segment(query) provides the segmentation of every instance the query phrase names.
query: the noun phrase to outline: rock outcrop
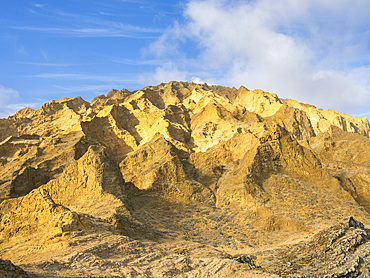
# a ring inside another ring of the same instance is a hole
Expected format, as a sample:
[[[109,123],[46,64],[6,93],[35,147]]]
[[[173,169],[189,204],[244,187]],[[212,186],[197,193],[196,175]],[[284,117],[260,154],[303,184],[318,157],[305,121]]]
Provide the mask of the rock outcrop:
[[[37,248],[44,249],[55,243],[62,246],[68,246],[73,243],[73,237],[102,230],[128,234],[137,234],[140,230],[139,223],[133,219],[125,204],[125,183],[118,168],[106,154],[104,148],[92,146],[80,159],[69,165],[59,177],[43,185],[24,196],[3,201],[0,205],[1,216],[0,221],[0,243],[21,242],[27,237],[37,241]],[[138,228],[133,230],[136,224]]]
[[[24,270],[19,267],[14,265],[11,261],[7,260],[1,260],[0,258],[0,276],[3,278],[29,278],[30,276]]]
[[[268,277],[268,274],[250,270],[246,262],[261,263],[262,270],[281,275],[331,276],[366,277],[367,265],[368,231],[359,222],[370,225],[370,138],[370,125],[368,121],[329,110],[323,110],[259,90],[238,89],[183,82],[169,82],[131,92],[127,90],[112,90],[106,95],[97,96],[89,103],[78,97],[45,103],[38,111],[26,108],[0,121],[0,257],[21,266],[30,274],[53,278],[59,270],[66,277],[102,277],[110,269],[106,277],[148,276],[201,277],[207,271],[216,277],[232,277],[236,273],[242,277]],[[266,252],[277,253],[288,241],[302,242],[288,252],[280,254],[281,262],[269,257]],[[350,263],[354,270],[345,274],[342,270]],[[312,241],[302,240],[313,234],[318,234]],[[177,242],[181,242],[183,249],[174,248]],[[354,217],[341,223],[348,214]],[[325,254],[313,253],[322,248]],[[343,240],[348,238],[348,247]]]
[[[369,129],[370,125],[366,117],[362,118],[352,117],[342,113],[332,110],[328,110],[318,109],[314,106],[300,103],[295,100],[286,99],[282,101],[287,105],[305,112],[309,119],[314,130],[316,135],[328,131],[329,127],[335,126],[347,132],[359,134],[364,136],[369,137],[370,135]]]
[[[294,246],[289,246],[278,253],[276,261],[272,262],[271,266],[267,268],[269,272],[275,273],[282,277],[370,277],[370,230],[364,228],[364,225],[351,217],[349,217],[342,222],[322,231],[306,242],[298,244]]]

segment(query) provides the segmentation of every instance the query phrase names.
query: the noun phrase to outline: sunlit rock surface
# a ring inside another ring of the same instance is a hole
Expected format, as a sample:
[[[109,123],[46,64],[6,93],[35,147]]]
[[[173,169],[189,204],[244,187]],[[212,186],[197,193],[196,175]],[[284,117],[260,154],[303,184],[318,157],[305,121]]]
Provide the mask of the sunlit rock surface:
[[[370,126],[368,120],[353,117],[334,111],[320,109],[259,90],[251,91],[244,87],[238,89],[194,83],[171,82],[134,91],[115,90],[87,102],[78,97],[45,103],[38,111],[27,108],[6,119],[0,119],[0,254],[2,266],[17,271],[22,271],[4,260],[9,260],[26,271],[19,274],[40,277],[206,277],[342,277],[369,277],[369,233],[367,228],[370,222]]]

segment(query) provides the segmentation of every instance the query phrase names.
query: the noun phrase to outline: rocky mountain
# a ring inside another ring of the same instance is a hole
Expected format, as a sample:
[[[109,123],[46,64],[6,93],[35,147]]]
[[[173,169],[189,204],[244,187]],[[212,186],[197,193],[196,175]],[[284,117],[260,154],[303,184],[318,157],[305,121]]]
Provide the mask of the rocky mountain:
[[[149,86],[137,91],[115,90],[95,98],[89,103],[79,97],[46,103],[37,110],[26,108],[5,119],[0,119],[0,273],[16,272],[28,277],[369,277],[370,261],[369,245],[370,233],[366,228],[370,223],[370,125],[366,118],[356,118],[331,110],[324,110],[258,90],[251,91],[244,87],[234,88],[182,82],[171,82],[154,86]]]

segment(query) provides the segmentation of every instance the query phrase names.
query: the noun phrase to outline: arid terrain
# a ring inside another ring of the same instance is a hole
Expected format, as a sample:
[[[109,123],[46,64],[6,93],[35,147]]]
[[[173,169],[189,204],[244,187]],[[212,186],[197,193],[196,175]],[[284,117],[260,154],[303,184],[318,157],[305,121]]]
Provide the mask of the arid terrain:
[[[36,110],[26,108],[5,119],[0,119],[0,277],[275,277],[370,277],[370,124],[366,118],[356,118],[331,110],[324,110],[259,90],[251,91],[244,87],[234,88],[182,82],[172,82],[135,91],[113,90],[88,102],[79,97],[48,102]]]

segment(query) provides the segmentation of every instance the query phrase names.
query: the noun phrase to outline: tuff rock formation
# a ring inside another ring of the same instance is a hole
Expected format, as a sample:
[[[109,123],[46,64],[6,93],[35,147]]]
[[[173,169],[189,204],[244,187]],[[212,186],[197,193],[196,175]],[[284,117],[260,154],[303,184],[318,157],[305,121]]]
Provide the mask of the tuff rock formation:
[[[365,228],[370,222],[370,125],[366,118],[360,119],[330,110],[324,110],[292,100],[280,99],[277,95],[261,91],[181,82],[171,82],[134,91],[114,90],[87,102],[78,97],[45,103],[38,111],[26,108],[5,119],[0,119],[0,257],[22,267],[30,276],[41,277],[277,277],[369,277],[369,231]],[[4,267],[20,270],[3,261]]]
[[[284,277],[364,277],[370,277],[370,230],[364,228],[363,224],[350,217],[342,222],[320,232],[307,242],[302,242],[293,246],[289,246],[280,251],[278,255],[278,260],[271,262],[271,266],[267,269],[271,272],[276,273]]]
[[[11,263],[11,261],[7,260],[1,260],[0,258],[0,276],[4,278],[29,278],[30,276],[25,271]]]

